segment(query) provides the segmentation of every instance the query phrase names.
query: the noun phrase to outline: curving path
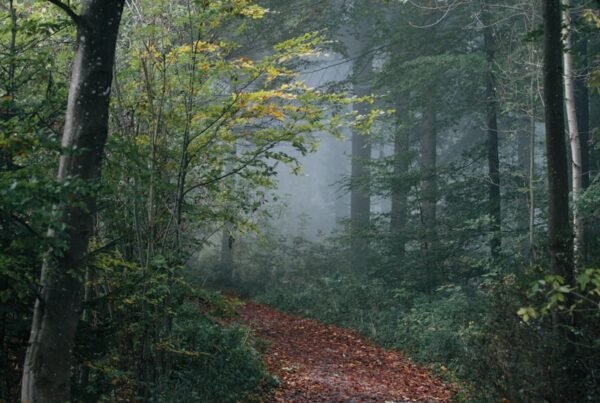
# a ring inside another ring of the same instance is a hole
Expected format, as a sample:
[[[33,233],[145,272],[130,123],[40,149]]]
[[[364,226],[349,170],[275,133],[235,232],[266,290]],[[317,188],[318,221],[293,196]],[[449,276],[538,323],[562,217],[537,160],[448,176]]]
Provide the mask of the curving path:
[[[407,360],[397,351],[384,349],[366,340],[353,331],[286,314],[253,302],[246,302],[239,312],[242,321],[255,330],[258,335],[271,343],[264,357],[268,369],[282,381],[282,387],[278,389],[266,400],[273,402],[449,402],[453,390],[428,372]]]

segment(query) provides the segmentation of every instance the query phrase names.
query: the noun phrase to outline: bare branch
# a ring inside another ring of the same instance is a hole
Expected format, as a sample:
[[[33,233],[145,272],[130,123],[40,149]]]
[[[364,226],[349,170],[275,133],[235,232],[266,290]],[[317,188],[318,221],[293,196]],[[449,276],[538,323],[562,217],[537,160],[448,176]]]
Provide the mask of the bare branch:
[[[49,2],[53,4],[65,12],[73,21],[76,25],[79,25],[81,18],[71,7],[59,0],[46,0]]]

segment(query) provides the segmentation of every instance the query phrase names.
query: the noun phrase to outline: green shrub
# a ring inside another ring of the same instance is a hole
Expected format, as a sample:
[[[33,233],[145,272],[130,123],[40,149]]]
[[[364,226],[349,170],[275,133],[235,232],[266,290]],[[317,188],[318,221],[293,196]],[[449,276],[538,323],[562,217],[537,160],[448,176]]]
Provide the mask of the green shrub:
[[[128,401],[138,400],[152,402],[221,402],[248,401],[268,383],[268,377],[259,355],[253,347],[254,339],[247,328],[224,324],[215,317],[231,316],[235,303],[217,294],[193,289],[181,276],[182,269],[175,265],[171,266],[165,259],[157,259],[152,267],[144,268],[123,259],[117,254],[101,256],[97,259],[94,278],[87,286],[96,290],[100,288],[106,291],[89,300],[86,305],[86,320],[82,321],[76,347],[77,370],[73,376],[74,396],[80,401],[114,401],[115,398]]]

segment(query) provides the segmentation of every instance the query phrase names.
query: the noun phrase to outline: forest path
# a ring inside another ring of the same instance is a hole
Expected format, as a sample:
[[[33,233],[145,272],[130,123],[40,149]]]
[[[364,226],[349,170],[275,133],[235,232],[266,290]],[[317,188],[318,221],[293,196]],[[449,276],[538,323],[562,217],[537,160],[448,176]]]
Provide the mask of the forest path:
[[[264,357],[268,369],[282,381],[282,386],[266,400],[272,402],[448,402],[452,394],[451,389],[425,370],[410,362],[397,351],[384,349],[366,340],[353,331],[286,314],[248,300],[239,311],[241,320],[256,331],[257,335],[271,343]]]

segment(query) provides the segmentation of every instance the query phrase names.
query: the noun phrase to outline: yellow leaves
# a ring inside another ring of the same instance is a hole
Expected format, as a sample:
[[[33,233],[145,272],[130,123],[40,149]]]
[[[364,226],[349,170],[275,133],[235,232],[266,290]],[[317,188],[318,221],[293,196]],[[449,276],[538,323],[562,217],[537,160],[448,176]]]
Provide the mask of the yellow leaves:
[[[276,106],[273,104],[267,104],[263,109],[263,113],[267,116],[273,117],[274,118],[280,121],[284,121],[285,120],[285,116],[281,109],[280,109]]]
[[[245,118],[252,119],[259,119],[269,117],[281,121],[285,121],[285,115],[283,111],[280,107],[273,103],[269,103],[265,104],[257,103],[247,104],[244,100],[240,101],[240,106],[244,107],[244,112],[242,114]]]
[[[272,99],[276,98],[278,99],[293,100],[297,98],[295,94],[290,93],[279,90],[260,90],[243,94],[245,100],[249,102],[265,102]]]
[[[270,82],[281,75],[281,72],[273,66],[268,66],[266,70],[267,76],[267,82]]]
[[[147,44],[144,48],[144,49],[138,51],[140,60],[141,59],[151,61],[157,63],[161,61],[162,59],[162,54],[154,44]]]
[[[538,315],[537,311],[532,307],[521,307],[517,312],[517,313],[521,318],[524,322],[528,322],[531,319],[537,319]]]
[[[269,10],[264,8],[257,5],[250,5],[241,9],[239,12],[240,15],[251,18],[252,19],[259,19],[263,18],[267,11]]]
[[[136,303],[136,299],[132,297],[127,297],[122,300],[124,304],[129,305],[135,304]]]
[[[312,56],[317,55],[316,47],[324,42],[322,38],[318,33],[307,33],[305,35],[284,41],[274,46],[274,48],[279,54],[277,60],[282,63],[293,58]]]
[[[199,70],[205,73],[209,72],[211,69],[211,64],[206,61],[200,61],[197,66]]]
[[[135,137],[135,141],[136,145],[140,146],[144,146],[149,144],[150,142],[149,136],[147,135],[137,135],[139,136]]]
[[[194,48],[196,52],[206,52],[211,53],[219,51],[221,48],[221,46],[214,43],[199,40],[194,43]]]
[[[172,49],[167,56],[167,59],[171,62],[175,61],[182,56],[196,54],[205,53],[209,54],[214,53],[221,51],[222,45],[211,42],[199,40],[194,42],[181,45]]]
[[[156,348],[162,351],[168,352],[174,354],[191,358],[196,358],[202,356],[211,356],[213,355],[205,352],[189,350],[175,346],[173,342],[169,340],[164,340],[156,344]]]
[[[239,105],[242,110],[243,108],[242,115],[246,118],[259,118],[270,117],[280,121],[284,121],[286,117],[284,111],[289,110],[289,105],[281,105],[269,101],[294,100],[297,98],[295,94],[275,89],[277,90],[262,90],[240,94],[239,95]]]
[[[600,28],[600,17],[595,10],[591,9],[584,9],[583,14],[584,18],[589,22],[593,24],[598,28]]]
[[[264,17],[264,16],[269,10],[258,5],[254,4],[254,0],[231,0],[227,1],[210,1],[208,7],[211,11],[221,16],[211,21],[211,27],[215,28],[220,25],[226,16],[236,16],[245,17],[253,19],[259,19]]]
[[[249,69],[254,67],[255,65],[253,61],[252,60],[245,57],[241,57],[233,62],[234,65],[240,68],[242,68]]]

